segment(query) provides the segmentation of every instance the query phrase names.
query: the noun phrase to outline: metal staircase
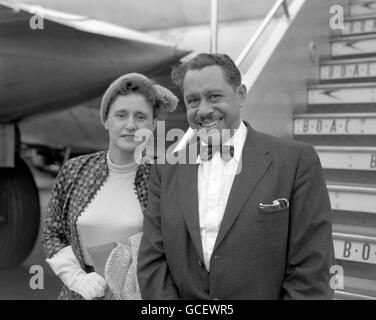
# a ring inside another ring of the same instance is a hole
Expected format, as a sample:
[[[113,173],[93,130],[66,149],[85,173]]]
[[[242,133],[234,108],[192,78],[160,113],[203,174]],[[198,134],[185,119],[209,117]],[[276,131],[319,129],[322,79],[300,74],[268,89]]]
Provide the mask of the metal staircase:
[[[320,84],[307,87],[308,105],[307,114],[294,114],[294,138],[314,144],[322,163],[333,210],[333,237],[337,263],[344,268],[344,289],[336,290],[336,299],[376,299],[376,1],[357,0],[351,3],[348,9],[349,16],[345,20],[345,26],[340,35],[333,35],[331,42],[331,59],[320,62]]]

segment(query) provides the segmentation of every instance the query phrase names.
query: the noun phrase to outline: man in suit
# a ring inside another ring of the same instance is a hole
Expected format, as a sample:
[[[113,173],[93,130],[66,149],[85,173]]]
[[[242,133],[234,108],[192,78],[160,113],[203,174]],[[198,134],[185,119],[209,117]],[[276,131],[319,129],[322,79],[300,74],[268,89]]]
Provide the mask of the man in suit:
[[[318,156],[311,145],[270,136],[256,131],[247,123],[242,121],[240,111],[246,97],[246,88],[241,83],[241,76],[233,61],[225,54],[200,54],[191,60],[175,68],[172,75],[174,82],[182,89],[190,128],[198,130],[200,154],[189,163],[157,165],[152,170],[149,186],[148,205],[144,217],[143,235],[138,258],[138,278],[142,299],[331,299],[333,294],[330,288],[330,268],[334,255],[332,236],[330,203]],[[180,151],[179,159],[189,159],[188,155],[195,147]]]

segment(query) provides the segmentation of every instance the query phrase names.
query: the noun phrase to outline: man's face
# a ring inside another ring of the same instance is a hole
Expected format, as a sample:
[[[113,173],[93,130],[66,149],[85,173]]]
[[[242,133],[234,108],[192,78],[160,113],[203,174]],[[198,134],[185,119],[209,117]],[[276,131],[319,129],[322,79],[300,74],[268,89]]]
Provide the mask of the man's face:
[[[189,124],[192,129],[197,129],[201,138],[207,143],[209,138],[213,144],[217,144],[221,143],[220,136],[223,136],[222,143],[234,134],[234,130],[239,127],[241,119],[240,108],[245,99],[246,93],[245,87],[241,86],[235,89],[226,81],[222,68],[216,65],[209,66],[199,70],[190,70],[186,73],[183,84],[184,99],[187,110],[187,116]]]
[[[109,132],[110,144],[113,148],[121,152],[133,152],[140,143],[135,136],[137,130],[142,129],[147,129],[151,131],[154,129],[155,124],[155,120],[153,117],[153,106],[147,101],[143,95],[139,94],[130,94],[125,96],[119,95],[112,104],[105,125]]]

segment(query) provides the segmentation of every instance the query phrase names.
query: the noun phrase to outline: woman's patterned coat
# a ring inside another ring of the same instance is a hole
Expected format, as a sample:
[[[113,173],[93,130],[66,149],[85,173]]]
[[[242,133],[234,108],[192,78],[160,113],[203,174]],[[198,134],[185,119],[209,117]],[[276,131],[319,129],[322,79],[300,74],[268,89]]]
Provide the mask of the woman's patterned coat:
[[[51,258],[56,253],[64,247],[71,245],[74,252],[82,268],[85,270],[83,255],[81,251],[79,236],[77,230],[77,219],[82,213],[103,185],[107,178],[109,173],[107,162],[106,151],[102,151],[96,153],[82,156],[69,160],[64,164],[57,177],[52,190],[52,196],[47,209],[45,224],[42,236],[42,242],[47,258]],[[143,211],[146,208],[147,200],[147,193],[148,181],[150,173],[150,165],[145,163],[140,165],[137,171],[134,184],[136,193]],[[58,299],[83,299],[83,297],[64,286]]]

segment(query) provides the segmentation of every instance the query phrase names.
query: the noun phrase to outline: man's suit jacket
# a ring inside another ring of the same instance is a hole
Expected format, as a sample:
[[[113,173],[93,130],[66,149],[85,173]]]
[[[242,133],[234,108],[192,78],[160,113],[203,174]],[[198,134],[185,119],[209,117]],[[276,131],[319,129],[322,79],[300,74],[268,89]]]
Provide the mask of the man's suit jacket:
[[[147,208],[144,217],[144,233],[138,257],[138,279],[143,299],[332,299],[333,292],[330,288],[330,266],[335,260],[332,240],[331,207],[318,156],[311,145],[270,136],[256,131],[247,124],[248,130],[247,137],[243,148],[241,172],[235,177],[210,262],[210,273],[205,269],[200,235],[197,182],[198,164],[157,165],[152,168]],[[270,204],[277,198],[289,199],[289,208],[266,210],[259,207],[259,203]]]

